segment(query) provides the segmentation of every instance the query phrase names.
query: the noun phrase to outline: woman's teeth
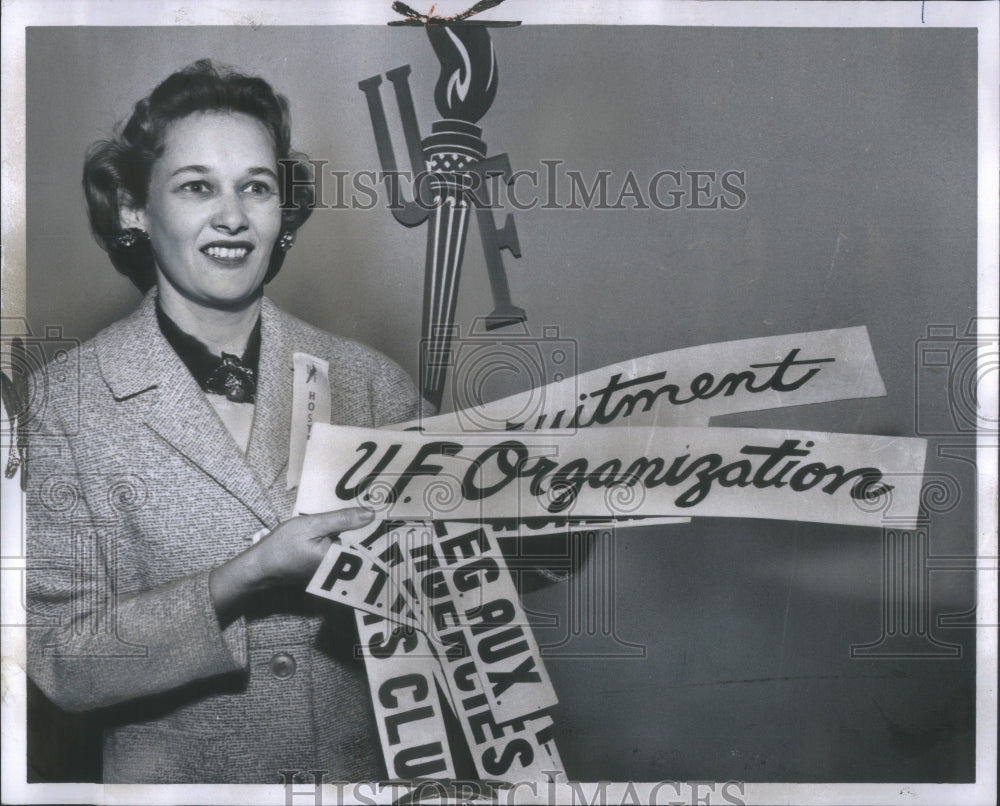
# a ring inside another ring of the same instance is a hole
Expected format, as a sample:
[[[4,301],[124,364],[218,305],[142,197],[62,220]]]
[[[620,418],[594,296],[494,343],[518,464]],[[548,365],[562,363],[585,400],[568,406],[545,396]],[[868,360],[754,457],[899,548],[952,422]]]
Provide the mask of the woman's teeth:
[[[241,259],[245,257],[250,251],[245,247],[227,248],[214,246],[206,249],[205,251],[208,256],[215,258],[230,260]]]

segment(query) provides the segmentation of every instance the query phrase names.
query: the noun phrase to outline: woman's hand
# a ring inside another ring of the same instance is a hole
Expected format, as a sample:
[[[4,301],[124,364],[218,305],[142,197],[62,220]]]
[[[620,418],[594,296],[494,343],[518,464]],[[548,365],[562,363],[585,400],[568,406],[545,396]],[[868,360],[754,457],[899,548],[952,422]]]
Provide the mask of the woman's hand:
[[[281,524],[252,547],[226,563],[212,570],[209,579],[210,592],[221,624],[225,627],[238,616],[241,604],[247,596],[284,585],[305,584],[311,577],[327,552],[331,539],[341,532],[359,528],[371,522],[374,514],[363,509],[354,508],[330,512],[297,516]]]

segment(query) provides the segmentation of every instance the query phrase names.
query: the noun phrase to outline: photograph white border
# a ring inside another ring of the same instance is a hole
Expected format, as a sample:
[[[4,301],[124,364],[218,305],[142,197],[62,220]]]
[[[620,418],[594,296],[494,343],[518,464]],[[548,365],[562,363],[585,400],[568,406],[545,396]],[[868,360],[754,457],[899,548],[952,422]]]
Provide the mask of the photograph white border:
[[[521,20],[524,25],[576,24],[759,27],[966,27],[978,29],[978,316],[998,317],[998,210],[1000,166],[998,162],[998,53],[1000,6],[995,2],[674,2],[611,0],[544,4],[527,0],[511,0],[479,17],[484,20]],[[65,25],[147,26],[152,25],[380,25],[397,18],[386,1],[358,0],[280,2],[241,0],[228,7],[222,3],[147,2],[143,0],[15,0],[4,3],[2,22],[2,269],[4,318],[25,316],[25,27]],[[980,441],[978,451],[978,559],[976,776],[974,784],[812,784],[748,783],[741,794],[747,803],[792,804],[987,804],[995,802],[997,719],[997,510],[996,445]],[[2,720],[2,800],[6,803],[287,803],[283,786],[146,786],[26,784],[26,694],[24,629],[8,620],[10,606],[17,606],[5,594],[3,599]],[[20,544],[20,534],[10,534],[22,513],[3,512],[3,575],[22,572],[25,562],[7,550]],[[979,401],[988,422],[997,419],[996,388]],[[472,4],[469,0],[438,3],[438,13],[454,13]],[[624,783],[605,790],[609,801],[626,795]],[[337,794],[331,786],[323,794],[324,803],[338,803]],[[569,790],[556,788],[557,802],[568,802]],[[551,790],[541,787],[536,802],[546,802]],[[296,803],[308,802],[306,795],[296,795]],[[640,794],[652,783],[635,787]],[[518,797],[531,796],[522,788]]]

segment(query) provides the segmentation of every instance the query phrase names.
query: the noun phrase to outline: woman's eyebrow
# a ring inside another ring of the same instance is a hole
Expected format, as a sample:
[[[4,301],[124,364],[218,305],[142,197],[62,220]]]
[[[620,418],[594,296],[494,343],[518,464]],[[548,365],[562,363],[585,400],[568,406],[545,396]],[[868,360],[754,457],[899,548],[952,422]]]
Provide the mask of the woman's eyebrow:
[[[272,169],[265,167],[255,167],[248,170],[248,175],[255,176],[263,174],[267,175],[277,181],[279,176]]]
[[[211,173],[208,167],[201,165],[186,165],[178,168],[171,173],[170,178],[184,172],[192,172],[204,174]]]
[[[202,174],[208,174],[212,172],[208,167],[201,165],[189,165],[182,166],[174,170],[169,176],[172,177],[182,173],[191,172]],[[249,168],[246,173],[250,176],[266,175],[277,181],[278,177],[274,170],[263,166]]]

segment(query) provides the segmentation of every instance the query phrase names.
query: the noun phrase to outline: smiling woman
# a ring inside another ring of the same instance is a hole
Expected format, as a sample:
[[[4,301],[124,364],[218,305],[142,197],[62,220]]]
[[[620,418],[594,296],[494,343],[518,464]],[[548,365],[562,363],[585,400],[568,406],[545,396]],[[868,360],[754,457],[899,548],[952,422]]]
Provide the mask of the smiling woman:
[[[282,198],[281,165],[302,172],[303,159],[291,150],[288,105],[265,81],[199,62],[170,76],[140,103],[114,139],[95,144],[87,155],[84,183],[93,233],[119,270],[147,294],[137,311],[82,346],[73,358],[80,376],[42,372],[34,378],[39,437],[33,447],[28,496],[29,607],[38,617],[29,629],[29,674],[42,691],[63,710],[92,711],[104,728],[103,781],[281,783],[281,769],[324,769],[342,781],[383,776],[362,674],[350,650],[356,639],[352,623],[302,591],[336,533],[363,525],[371,516],[358,509],[290,518],[296,491],[287,484],[295,355],[327,366],[332,423],[372,427],[416,417],[418,396],[408,377],[388,358],[363,345],[322,332],[278,309],[263,296],[264,284],[277,273],[313,203],[308,182],[293,182],[295,197]],[[53,565],[52,557],[76,557],[72,566]]]
[[[146,230],[153,245],[161,307],[177,322],[177,316],[200,318],[200,309],[246,310],[260,296],[272,252],[282,225],[278,193],[277,158],[271,138],[264,125],[249,115],[203,111],[173,123],[165,135],[162,156],[154,163],[145,207],[124,206],[121,216],[124,226]]]

